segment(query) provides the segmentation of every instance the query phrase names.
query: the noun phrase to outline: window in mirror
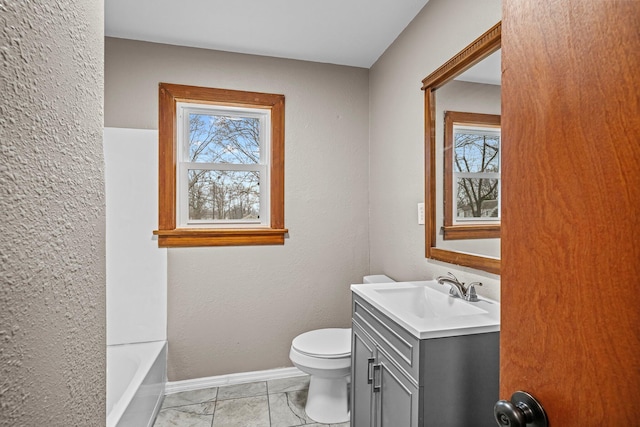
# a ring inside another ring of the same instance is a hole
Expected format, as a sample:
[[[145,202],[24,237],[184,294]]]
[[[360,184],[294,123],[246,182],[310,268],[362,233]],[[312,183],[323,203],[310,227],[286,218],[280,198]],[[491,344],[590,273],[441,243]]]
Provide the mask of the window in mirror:
[[[496,115],[450,111],[445,114],[444,151],[444,181],[445,185],[444,206],[445,211],[443,232],[445,240],[500,237],[500,116]]]

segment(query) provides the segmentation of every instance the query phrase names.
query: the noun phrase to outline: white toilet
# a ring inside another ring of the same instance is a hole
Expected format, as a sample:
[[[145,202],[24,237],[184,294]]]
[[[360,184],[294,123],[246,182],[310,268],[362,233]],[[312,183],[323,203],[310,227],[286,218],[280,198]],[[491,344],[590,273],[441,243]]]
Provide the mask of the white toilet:
[[[308,416],[316,422],[328,424],[333,423],[341,423],[349,421],[348,394],[348,383],[350,378],[351,358],[351,328],[331,328],[310,331],[297,336],[292,342],[290,353],[290,359],[297,368],[310,375],[310,382],[305,410]],[[382,275],[364,276],[363,283],[383,283],[394,282],[389,277]]]
[[[305,410],[308,416],[315,421],[326,424],[333,423],[342,423],[349,420],[347,385],[350,374],[351,360],[351,329],[320,329],[304,333],[294,338],[290,351],[290,359],[297,368],[310,375],[310,382]]]

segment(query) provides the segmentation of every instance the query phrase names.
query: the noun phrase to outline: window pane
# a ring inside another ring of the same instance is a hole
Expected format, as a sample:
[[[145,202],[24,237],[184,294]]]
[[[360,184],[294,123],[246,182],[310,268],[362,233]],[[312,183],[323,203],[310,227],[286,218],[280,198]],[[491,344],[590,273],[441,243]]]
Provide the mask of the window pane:
[[[252,117],[242,117],[227,115],[201,114],[189,113],[189,161],[194,162],[243,164],[258,164],[260,159],[260,119]]]
[[[496,133],[484,133],[480,130],[456,130],[454,138],[455,144],[454,169],[458,172],[499,172],[499,155],[500,135]]]
[[[499,205],[498,201],[499,193],[499,179],[473,178],[457,178],[457,210],[456,214],[457,218],[497,218],[499,215]]]
[[[260,204],[259,172],[231,171],[189,170],[188,174],[189,220],[255,220],[259,218]]]

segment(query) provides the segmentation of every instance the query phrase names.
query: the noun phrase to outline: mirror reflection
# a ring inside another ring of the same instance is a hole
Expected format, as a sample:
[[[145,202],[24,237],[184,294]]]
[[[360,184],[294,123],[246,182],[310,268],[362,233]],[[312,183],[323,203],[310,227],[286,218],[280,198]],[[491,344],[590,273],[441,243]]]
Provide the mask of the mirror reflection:
[[[436,108],[436,157],[443,160],[436,161],[436,224],[440,229],[437,235],[436,246],[444,249],[497,258],[500,256],[499,222],[500,202],[500,113],[501,109],[500,66],[500,51],[497,51],[466,72],[438,88],[435,94]]]
[[[428,220],[425,225],[426,257],[437,260],[483,270],[496,274],[500,274],[500,262],[501,160],[500,156],[502,144],[500,122],[501,100],[501,62],[500,51],[501,23],[498,23],[423,80],[425,95],[425,121],[426,125],[425,204]]]

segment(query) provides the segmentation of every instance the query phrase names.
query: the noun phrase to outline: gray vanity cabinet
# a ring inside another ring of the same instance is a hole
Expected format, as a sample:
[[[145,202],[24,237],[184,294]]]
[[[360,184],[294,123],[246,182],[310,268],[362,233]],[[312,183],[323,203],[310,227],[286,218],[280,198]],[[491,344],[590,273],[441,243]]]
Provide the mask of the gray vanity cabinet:
[[[351,405],[350,409],[352,422],[351,427],[363,427],[372,426],[374,399],[372,384],[373,366],[375,362],[375,345],[371,339],[359,328],[357,324],[354,324],[352,330],[352,358]]]
[[[351,401],[352,427],[368,427],[372,426],[385,427],[418,426],[418,390],[417,383],[400,370],[397,365],[373,339],[354,322],[352,337],[352,352],[353,356],[352,377],[352,397]]]
[[[374,404],[372,378],[376,352],[374,343],[355,323],[352,329],[351,344],[351,427],[369,426],[374,425],[370,422],[373,418],[373,406]]]
[[[494,427],[493,406],[498,397],[499,359],[499,332],[429,339],[418,339],[359,296],[353,293],[352,323],[351,427]]]
[[[419,404],[418,399],[419,397],[418,388],[414,381],[400,371],[400,370],[392,360],[386,356],[384,352],[378,352],[377,363],[379,367],[379,377],[377,385],[379,388],[379,392],[375,393],[375,408],[376,426],[385,427],[410,426],[419,426],[418,412]]]

